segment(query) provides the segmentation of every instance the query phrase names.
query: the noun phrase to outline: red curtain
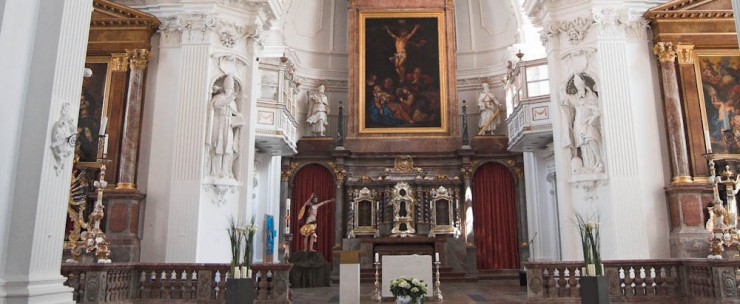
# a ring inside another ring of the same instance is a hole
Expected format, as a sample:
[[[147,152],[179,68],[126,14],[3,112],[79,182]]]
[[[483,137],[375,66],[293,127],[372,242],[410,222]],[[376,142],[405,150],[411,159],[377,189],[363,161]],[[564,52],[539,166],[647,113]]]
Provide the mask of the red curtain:
[[[517,234],[517,214],[515,202],[515,194],[514,181],[511,173],[505,166],[495,163],[486,163],[477,170],[473,177],[473,205],[474,237],[477,248],[477,261],[479,269],[519,269],[519,260]]]
[[[333,174],[326,168],[317,164],[311,164],[300,169],[296,174],[293,180],[293,185],[291,199],[291,232],[294,236],[292,241],[291,250],[296,251],[302,251],[304,248],[304,237],[299,233],[300,226],[304,224],[303,220],[298,220],[297,216],[302,206],[314,192],[317,194],[320,202],[330,199],[335,198],[335,184]],[[334,245],[335,205],[335,201],[324,205],[319,208],[317,216],[317,229],[316,227],[317,240],[314,245],[314,249],[322,253],[326,260],[332,262],[332,249]]]

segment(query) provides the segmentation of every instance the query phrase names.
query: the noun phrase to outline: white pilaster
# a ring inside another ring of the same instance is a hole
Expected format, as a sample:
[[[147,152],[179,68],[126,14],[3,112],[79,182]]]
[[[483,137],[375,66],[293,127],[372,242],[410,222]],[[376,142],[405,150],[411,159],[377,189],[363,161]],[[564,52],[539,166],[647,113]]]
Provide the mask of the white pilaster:
[[[74,134],[77,117],[92,6],[92,0],[56,1],[52,0],[3,2],[0,42],[0,65],[4,72],[0,77],[3,89],[3,110],[0,118],[4,123],[0,135],[6,144],[0,147],[0,164],[4,169],[0,181],[0,223],[0,293],[0,303],[73,303],[71,289],[63,285],[64,279],[60,274],[64,226],[70,181],[72,158],[66,152],[74,147],[66,141],[55,141],[55,137],[65,139]],[[57,153],[53,153],[51,143],[59,143]],[[62,115],[63,108],[67,114]]]
[[[557,190],[562,227],[563,260],[582,259],[578,233],[573,221],[575,212],[600,214],[603,259],[639,259],[668,257],[668,220],[664,190],[668,170],[666,144],[663,137],[664,125],[656,66],[649,47],[646,22],[640,17],[650,6],[659,5],[661,1],[592,1],[547,1],[544,5],[544,38],[547,43],[552,95],[551,113],[556,113],[553,124],[555,155],[558,186]],[[561,103],[567,98],[566,86],[574,73],[585,73],[595,80],[598,97],[602,155],[605,170],[602,174],[592,174],[596,183],[583,183],[584,174],[573,173],[572,151],[564,145],[570,121],[566,120]]]
[[[252,214],[256,116],[256,99],[259,94],[257,58],[260,45],[258,39],[264,23],[266,3],[255,1],[224,3],[217,1],[193,3],[182,1],[178,3],[152,3],[138,8],[158,16],[164,22],[154,40],[153,61],[150,65],[150,77],[143,128],[146,135],[142,137],[143,150],[150,150],[142,155],[142,162],[150,167],[141,171],[146,182],[147,204],[145,226],[147,230],[142,243],[142,260],[154,262],[230,262],[229,240],[226,230],[232,217],[243,224],[251,219]],[[208,115],[214,88],[227,75],[234,78],[238,97],[236,101],[238,110],[243,116],[244,124],[235,131],[234,178],[213,177],[208,169],[211,159],[206,143],[209,121]],[[256,224],[261,225],[262,217],[256,217]]]

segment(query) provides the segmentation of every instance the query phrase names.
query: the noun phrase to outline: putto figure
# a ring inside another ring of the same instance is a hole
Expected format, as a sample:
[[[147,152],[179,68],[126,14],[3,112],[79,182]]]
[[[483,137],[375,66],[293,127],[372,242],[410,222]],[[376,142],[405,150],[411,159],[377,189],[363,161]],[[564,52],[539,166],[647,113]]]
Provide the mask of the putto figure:
[[[316,232],[316,221],[318,208],[328,203],[336,201],[334,199],[326,200],[319,203],[318,200],[318,196],[314,193],[312,193],[308,200],[304,203],[299,212],[298,219],[302,219],[306,216],[304,225],[300,227],[300,232],[304,237],[304,251],[316,251],[313,247],[317,237]],[[309,213],[306,215],[306,210]]]
[[[318,86],[317,92],[311,93],[309,95],[309,102],[308,117],[306,121],[310,124],[312,132],[314,136],[325,136],[325,131],[328,124],[328,120],[329,108],[328,99],[325,93],[325,87],[323,84]]]

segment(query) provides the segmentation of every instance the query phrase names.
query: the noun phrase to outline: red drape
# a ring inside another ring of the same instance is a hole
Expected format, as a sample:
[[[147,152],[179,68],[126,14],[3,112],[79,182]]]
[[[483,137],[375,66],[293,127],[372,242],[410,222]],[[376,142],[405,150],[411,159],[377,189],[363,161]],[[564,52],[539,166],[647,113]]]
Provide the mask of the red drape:
[[[333,174],[326,168],[320,165],[312,164],[299,169],[294,178],[291,199],[291,232],[294,236],[292,241],[291,250],[296,251],[301,251],[304,247],[304,237],[299,233],[300,226],[304,224],[304,220],[298,220],[297,216],[302,206],[314,192],[318,195],[319,202],[334,198],[336,191]],[[332,262],[332,247],[334,246],[335,202],[323,205],[319,208],[317,218],[317,226],[316,230],[317,238],[314,249],[322,253],[326,260]]]
[[[486,163],[477,170],[473,177],[473,205],[474,237],[477,248],[477,261],[479,269],[519,269],[519,260],[517,234],[517,214],[515,202],[515,193],[513,177],[510,171],[502,165],[495,163]]]

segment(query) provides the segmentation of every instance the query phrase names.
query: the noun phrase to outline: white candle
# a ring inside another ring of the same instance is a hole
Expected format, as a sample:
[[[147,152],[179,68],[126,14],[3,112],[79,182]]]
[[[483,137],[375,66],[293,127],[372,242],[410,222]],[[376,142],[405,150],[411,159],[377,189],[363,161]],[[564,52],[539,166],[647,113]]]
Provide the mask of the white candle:
[[[252,278],[252,272],[251,268],[247,270],[247,278]]]
[[[239,269],[239,267],[235,267],[233,276],[231,276],[235,279],[237,279],[241,277],[240,267]]]
[[[375,256],[375,261],[378,262],[379,262],[379,255],[376,251]]]
[[[100,125],[99,134],[101,136],[106,134],[107,121],[108,119],[106,116],[102,116]]]
[[[435,252],[435,261],[439,261],[439,252]]]
[[[246,266],[241,266],[241,272],[240,270],[242,277],[240,278],[248,278],[248,267]]]
[[[108,134],[104,135],[104,142],[103,151],[103,155],[107,155],[108,149],[108,135],[106,135]]]

